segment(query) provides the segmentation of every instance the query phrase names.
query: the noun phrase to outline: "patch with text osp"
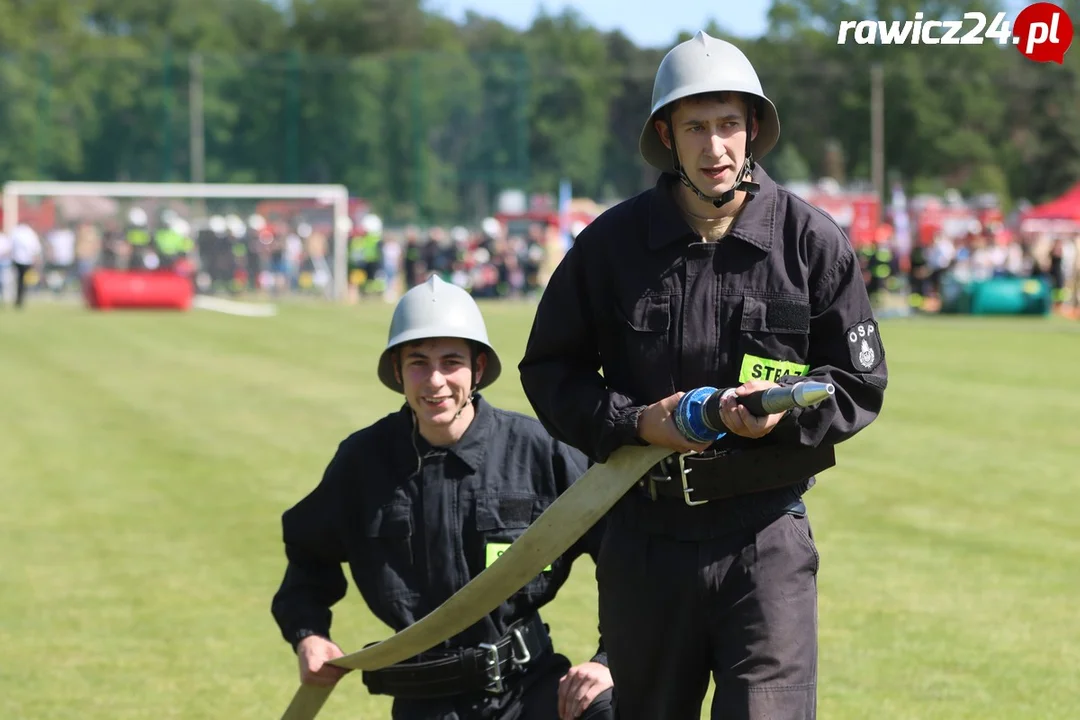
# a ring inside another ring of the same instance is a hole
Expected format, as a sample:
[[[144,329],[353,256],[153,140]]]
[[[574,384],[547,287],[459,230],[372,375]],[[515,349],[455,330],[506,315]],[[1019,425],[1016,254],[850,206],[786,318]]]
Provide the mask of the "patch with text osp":
[[[875,369],[881,361],[884,355],[877,324],[872,320],[867,320],[852,326],[846,332],[846,338],[849,348],[852,365],[857,371],[869,372]]]

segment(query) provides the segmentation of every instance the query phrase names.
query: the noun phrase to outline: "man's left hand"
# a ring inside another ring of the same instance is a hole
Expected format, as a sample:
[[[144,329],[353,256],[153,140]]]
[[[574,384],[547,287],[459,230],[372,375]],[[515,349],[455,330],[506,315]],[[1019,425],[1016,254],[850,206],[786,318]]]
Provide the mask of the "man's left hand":
[[[613,681],[609,669],[604,665],[593,662],[587,662],[571,668],[567,674],[561,678],[558,694],[559,720],[575,720],[587,709],[598,695],[605,690],[613,687]]]
[[[729,431],[737,435],[753,439],[765,436],[775,427],[785,413],[781,412],[763,417],[754,416],[744,407],[737,404],[734,397],[728,396],[723,399],[721,404],[722,420]],[[735,395],[741,397],[757,391],[766,390],[773,387],[778,387],[776,382],[757,380],[745,383],[736,388]]]

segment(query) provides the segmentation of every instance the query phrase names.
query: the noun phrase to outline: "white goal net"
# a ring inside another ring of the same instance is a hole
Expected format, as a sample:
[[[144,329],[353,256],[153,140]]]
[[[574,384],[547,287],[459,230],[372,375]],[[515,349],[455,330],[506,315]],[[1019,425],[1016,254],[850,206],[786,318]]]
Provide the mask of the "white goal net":
[[[359,228],[368,208],[360,201],[350,198],[344,185],[28,182],[9,182],[3,186],[3,229],[8,238],[19,224],[30,228],[38,236],[42,250],[26,281],[33,292],[58,295],[77,294],[88,274],[99,268],[135,272],[173,272],[189,276],[198,294],[228,297],[312,297],[342,301],[347,298],[348,268],[347,244],[354,228]]]

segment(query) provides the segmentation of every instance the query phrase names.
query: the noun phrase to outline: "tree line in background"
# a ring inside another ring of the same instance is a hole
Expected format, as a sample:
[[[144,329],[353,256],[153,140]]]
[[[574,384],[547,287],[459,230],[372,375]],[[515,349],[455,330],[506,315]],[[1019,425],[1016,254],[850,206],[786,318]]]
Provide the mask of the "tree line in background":
[[[0,179],[250,182],[341,182],[393,219],[462,220],[487,211],[496,192],[509,186],[553,194],[561,178],[570,178],[576,195],[605,199],[626,198],[651,184],[654,175],[638,156],[637,138],[649,106],[654,73],[666,50],[698,29],[689,28],[665,47],[642,49],[621,34],[600,32],[572,11],[538,16],[524,32],[472,13],[460,25],[432,12],[419,0],[0,0]],[[837,45],[836,32],[842,19],[948,18],[979,10],[992,19],[1002,6],[994,1],[902,0],[774,0],[769,11],[769,32],[759,39],[733,39],[716,23],[702,29],[737,42],[750,57],[781,116],[781,142],[763,164],[778,179],[790,181],[830,176],[843,183],[871,179],[871,65],[879,61],[884,69],[884,154],[887,177],[914,193],[956,187],[966,194],[997,193],[1008,207],[1015,199],[1044,200],[1080,178],[1080,61],[1074,48],[1060,65],[1027,61],[1014,46]],[[1080,0],[1066,0],[1064,7],[1080,24]]]

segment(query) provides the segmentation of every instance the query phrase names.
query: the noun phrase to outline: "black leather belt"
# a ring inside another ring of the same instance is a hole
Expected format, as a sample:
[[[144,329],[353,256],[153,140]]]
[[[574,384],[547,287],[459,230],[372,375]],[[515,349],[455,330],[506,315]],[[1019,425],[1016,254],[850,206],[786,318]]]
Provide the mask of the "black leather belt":
[[[801,482],[835,465],[835,451],[831,445],[818,447],[770,446],[756,448],[688,455],[675,454],[658,463],[642,480],[641,485],[652,498],[679,498],[689,505],[696,505],[761,491],[785,487]]]
[[[504,680],[526,673],[529,665],[551,649],[548,631],[537,612],[530,617],[510,625],[506,634],[495,643],[453,651],[426,653],[415,660],[403,662],[375,671],[362,672],[362,680],[372,694],[390,695],[399,698],[422,699],[454,696],[479,691],[501,694],[506,688]]]

